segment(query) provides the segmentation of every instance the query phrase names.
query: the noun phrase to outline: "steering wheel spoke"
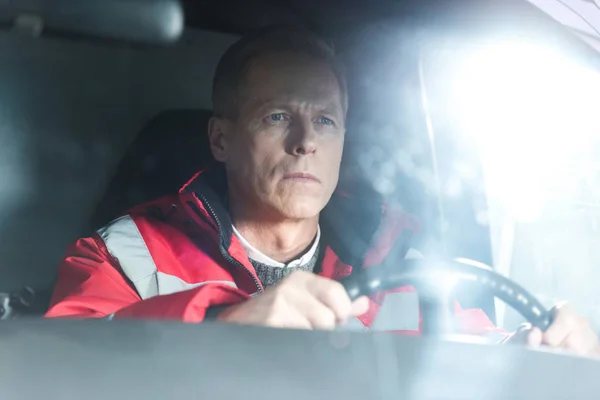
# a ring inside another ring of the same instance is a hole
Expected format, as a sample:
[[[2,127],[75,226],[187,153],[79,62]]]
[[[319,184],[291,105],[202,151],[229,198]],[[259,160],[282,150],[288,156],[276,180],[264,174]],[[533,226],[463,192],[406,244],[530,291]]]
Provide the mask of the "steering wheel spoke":
[[[352,299],[365,295],[369,296],[378,292],[390,290],[405,285],[413,285],[419,293],[423,322],[423,334],[454,334],[452,319],[452,310],[454,303],[452,294],[454,286],[463,280],[473,282],[490,291],[493,295],[506,303],[518,312],[531,324],[545,331],[551,325],[551,315],[538,299],[516,282],[495,272],[490,268],[480,263],[466,259],[447,261],[422,259],[416,260],[405,260],[395,268],[389,268],[384,265],[361,270],[340,281]]]

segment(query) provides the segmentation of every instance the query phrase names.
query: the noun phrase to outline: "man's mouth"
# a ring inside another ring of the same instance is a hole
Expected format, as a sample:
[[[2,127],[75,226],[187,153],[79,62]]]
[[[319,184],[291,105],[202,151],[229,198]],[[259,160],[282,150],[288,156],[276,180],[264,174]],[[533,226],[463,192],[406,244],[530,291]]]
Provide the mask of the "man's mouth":
[[[319,179],[315,176],[309,173],[304,173],[301,172],[297,173],[289,173],[284,175],[283,178],[285,180],[289,180],[303,182],[308,182],[321,183],[321,180]]]

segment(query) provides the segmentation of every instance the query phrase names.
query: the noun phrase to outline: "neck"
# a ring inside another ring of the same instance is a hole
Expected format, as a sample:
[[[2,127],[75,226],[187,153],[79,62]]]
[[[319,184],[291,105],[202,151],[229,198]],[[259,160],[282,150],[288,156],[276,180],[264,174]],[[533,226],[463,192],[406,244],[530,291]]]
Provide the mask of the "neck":
[[[257,219],[253,213],[245,212],[235,207],[230,203],[231,208],[230,211],[233,224],[241,235],[253,246],[261,252],[276,261],[285,263],[303,254],[312,244],[317,233],[318,225],[318,216],[308,219],[292,220],[288,219],[274,220]]]

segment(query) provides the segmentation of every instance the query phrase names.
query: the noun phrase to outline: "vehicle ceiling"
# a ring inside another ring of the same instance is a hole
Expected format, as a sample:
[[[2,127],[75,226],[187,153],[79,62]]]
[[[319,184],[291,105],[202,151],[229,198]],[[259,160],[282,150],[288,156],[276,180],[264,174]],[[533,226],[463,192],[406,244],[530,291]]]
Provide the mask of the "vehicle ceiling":
[[[360,26],[390,18],[417,18],[421,19],[454,11],[458,9],[463,11],[469,8],[480,9],[497,6],[499,0],[379,0],[370,2],[359,0],[269,0],[247,1],[242,0],[206,1],[183,0],[187,25],[204,29],[241,34],[253,29],[274,24],[302,24],[324,35],[346,30],[352,27]],[[515,6],[521,12],[535,12],[535,8],[521,0],[504,0],[501,7],[505,10]],[[479,16],[486,18],[485,14]]]
[[[202,1],[182,0],[187,26],[237,34],[242,34],[257,28],[274,24],[301,24],[324,35],[335,35],[348,30],[384,20],[409,21],[422,23],[428,20],[433,21],[432,29],[437,24],[443,25],[449,22],[454,16],[472,27],[480,24],[484,26],[492,25],[506,18],[510,19],[518,15],[523,21],[527,20],[531,23],[547,23],[550,19],[533,4],[541,0],[380,0],[374,1],[352,0],[256,0],[252,1],[236,0],[208,0]],[[560,3],[565,0],[555,0]]]

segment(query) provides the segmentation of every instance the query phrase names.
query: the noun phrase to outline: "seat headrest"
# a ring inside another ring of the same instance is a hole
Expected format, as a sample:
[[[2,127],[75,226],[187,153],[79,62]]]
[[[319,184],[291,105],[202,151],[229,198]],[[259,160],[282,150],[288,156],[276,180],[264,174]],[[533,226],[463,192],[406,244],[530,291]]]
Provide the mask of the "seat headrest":
[[[177,193],[180,187],[196,172],[214,161],[210,150],[207,132],[208,121],[212,115],[212,111],[190,109],[165,111],[150,120],[136,137],[116,169],[115,174],[104,196],[99,203],[92,219],[90,228],[95,229],[105,224],[129,208],[167,194]]]

